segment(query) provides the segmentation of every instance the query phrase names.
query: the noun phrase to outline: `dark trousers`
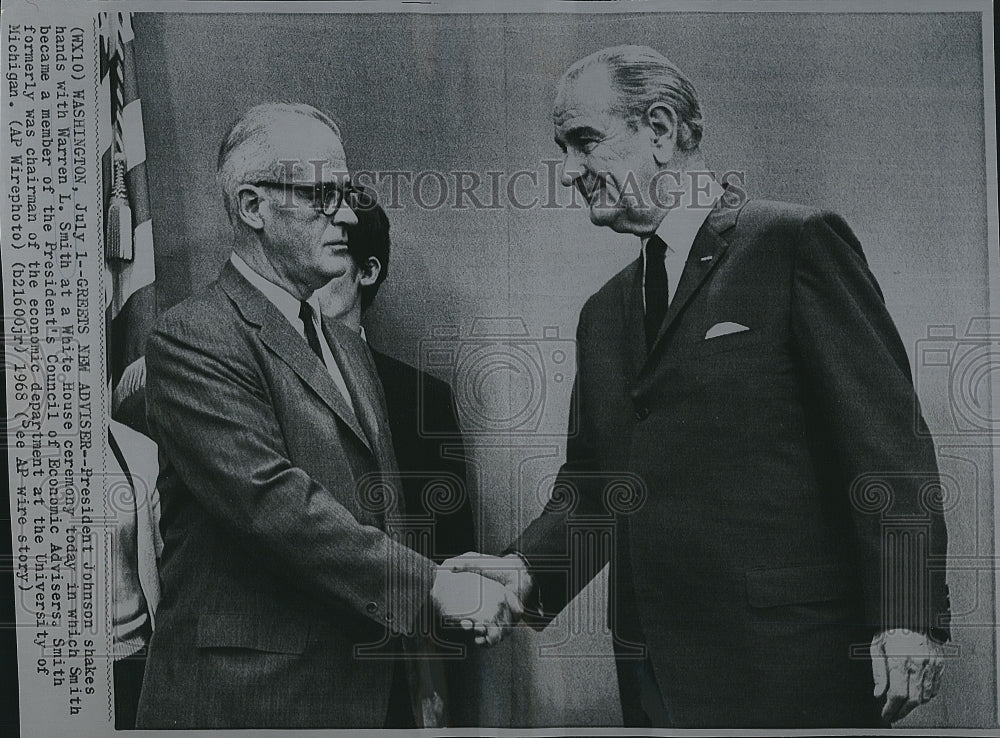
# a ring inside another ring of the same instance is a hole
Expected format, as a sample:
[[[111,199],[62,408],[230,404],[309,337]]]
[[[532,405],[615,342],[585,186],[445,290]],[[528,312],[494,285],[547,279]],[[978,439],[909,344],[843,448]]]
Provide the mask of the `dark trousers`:
[[[389,729],[417,728],[413,710],[407,676],[406,664],[402,661],[394,661],[393,674],[385,723],[384,728]]]
[[[146,664],[147,650],[145,646],[131,656],[113,662],[113,669],[115,724],[116,730],[131,730],[135,728],[137,707],[142,686]]]
[[[703,713],[693,717],[689,706],[677,704],[672,711],[655,676],[646,646],[647,640],[640,622],[628,557],[617,557],[609,592],[611,622],[624,727],[632,728],[708,727],[717,723],[733,722],[741,727],[760,726],[798,728],[822,726],[869,728],[885,727],[879,716],[879,705],[871,696],[871,665],[867,659],[847,660],[846,644],[850,642],[867,643],[872,636],[860,627],[857,633],[843,635],[844,659],[832,677],[830,688],[821,700],[812,700],[809,693],[792,698],[783,692],[772,706],[763,701],[750,705],[745,694],[734,693],[729,704],[729,717]],[[788,688],[793,690],[798,686],[790,683]],[[825,660],[828,655],[817,652]],[[732,717],[742,712],[744,717]]]
[[[668,728],[675,727],[654,672],[648,653],[645,636],[641,627],[629,584],[619,575],[617,585],[625,590],[612,593],[617,595],[612,605],[613,613],[611,620],[622,714],[624,728]]]
[[[646,640],[636,607],[632,573],[628,555],[617,555],[613,560],[609,594],[610,608],[609,619],[612,630],[624,728],[666,728],[675,727],[668,710],[648,656]],[[628,551],[627,541],[628,533],[627,526],[619,525],[617,534],[623,538],[623,545],[619,546],[618,552]]]
[[[667,728],[674,727],[652,668],[648,659],[618,659],[616,663],[621,697],[621,705],[624,727],[635,728]]]

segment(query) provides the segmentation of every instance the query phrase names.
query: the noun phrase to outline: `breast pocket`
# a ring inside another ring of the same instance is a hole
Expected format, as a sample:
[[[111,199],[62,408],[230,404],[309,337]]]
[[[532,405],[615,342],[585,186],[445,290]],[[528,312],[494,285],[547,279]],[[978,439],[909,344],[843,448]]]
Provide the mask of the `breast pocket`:
[[[732,351],[744,348],[750,348],[761,343],[763,335],[759,332],[750,329],[701,340],[696,343],[692,350],[694,356],[703,357]]]

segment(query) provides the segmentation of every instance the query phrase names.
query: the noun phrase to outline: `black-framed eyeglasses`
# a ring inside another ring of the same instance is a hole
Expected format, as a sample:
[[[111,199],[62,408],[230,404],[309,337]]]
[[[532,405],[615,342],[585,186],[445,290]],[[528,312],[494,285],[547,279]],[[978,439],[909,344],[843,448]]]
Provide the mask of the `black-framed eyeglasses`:
[[[272,181],[267,180],[259,180],[248,183],[254,186],[281,189],[287,194],[283,207],[294,207],[291,193],[296,192],[308,199],[315,210],[326,216],[332,216],[346,203],[352,209],[363,209],[372,205],[374,199],[366,189],[354,187],[351,183],[327,182],[311,184]]]

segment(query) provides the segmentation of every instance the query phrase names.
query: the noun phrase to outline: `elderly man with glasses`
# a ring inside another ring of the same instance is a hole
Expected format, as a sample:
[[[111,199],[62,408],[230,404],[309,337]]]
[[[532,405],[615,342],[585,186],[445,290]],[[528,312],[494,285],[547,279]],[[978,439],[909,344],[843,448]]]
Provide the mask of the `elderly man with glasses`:
[[[165,314],[148,340],[148,424],[161,449],[162,592],[137,719],[137,727],[421,727],[431,722],[410,699],[420,675],[406,643],[440,618],[470,630],[481,644],[499,638],[498,625],[519,614],[521,604],[497,583],[473,573],[445,570],[404,544],[405,500],[392,486],[396,465],[382,391],[369,355],[355,331],[321,317],[314,291],[350,268],[346,229],[357,223],[340,129],[327,115],[305,104],[267,104],[252,108],[231,128],[220,149],[217,174],[234,234],[234,251],[214,284]]]

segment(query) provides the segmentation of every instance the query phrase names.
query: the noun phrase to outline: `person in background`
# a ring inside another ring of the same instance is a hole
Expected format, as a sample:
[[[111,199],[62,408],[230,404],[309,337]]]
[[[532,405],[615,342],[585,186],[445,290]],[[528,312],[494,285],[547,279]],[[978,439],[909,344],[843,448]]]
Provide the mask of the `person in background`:
[[[112,511],[115,522],[112,538],[112,565],[114,577],[112,637],[115,725],[118,730],[133,729],[145,670],[148,644],[152,635],[160,592],[157,564],[163,545],[159,530],[160,502],[156,486],[157,468],[157,446],[149,436],[145,408],[145,357],[140,357],[126,368],[113,393],[110,443],[114,459],[128,479],[113,480]]]
[[[456,417],[452,391],[447,383],[373,348],[362,322],[388,275],[391,243],[389,218],[371,191],[361,189],[354,209],[358,223],[348,228],[348,250],[352,261],[344,273],[316,291],[322,315],[342,322],[365,338],[384,391],[388,420],[399,469],[406,511],[430,535],[411,539],[414,545],[424,546],[420,552],[438,563],[477,547],[476,523],[469,494],[464,444]],[[470,680],[465,678],[468,662],[462,658],[433,662],[433,679],[446,704],[447,722],[452,725],[467,722],[474,707]],[[457,653],[453,644],[440,643],[441,651]]]

